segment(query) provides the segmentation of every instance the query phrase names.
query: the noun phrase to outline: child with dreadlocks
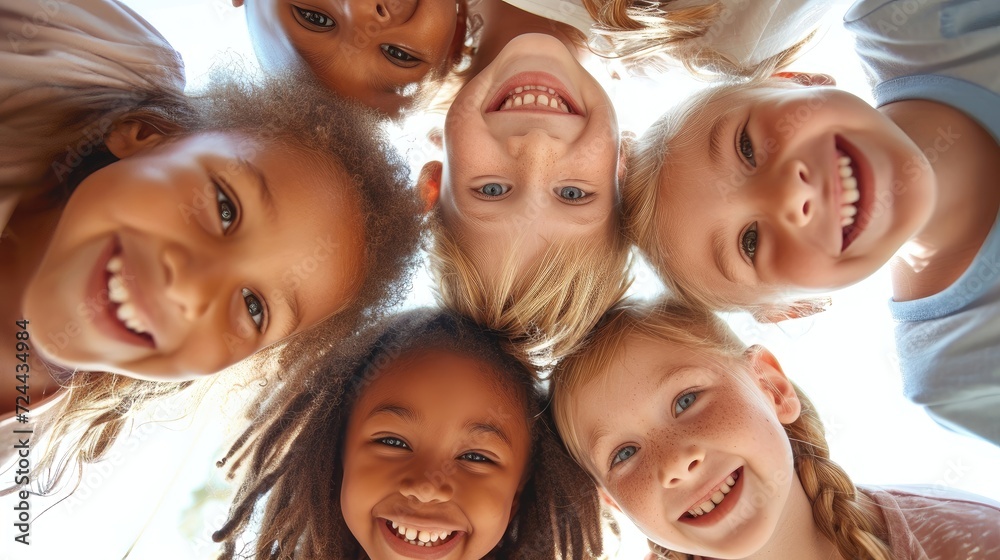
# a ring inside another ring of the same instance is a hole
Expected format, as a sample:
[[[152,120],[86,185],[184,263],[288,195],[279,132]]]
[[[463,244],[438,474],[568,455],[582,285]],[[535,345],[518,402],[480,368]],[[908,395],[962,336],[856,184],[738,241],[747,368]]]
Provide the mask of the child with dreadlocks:
[[[609,312],[581,352],[561,362],[553,373],[553,402],[556,425],[571,454],[586,469],[609,499],[639,527],[660,557],[677,560],[697,558],[827,560],[897,560],[927,558],[987,560],[1000,555],[1000,504],[930,489],[857,487],[831,459],[819,417],[808,398],[787,378],[774,356],[761,346],[746,347],[716,315],[671,303],[651,307],[620,306]]]
[[[515,359],[504,353],[497,335],[448,312],[422,308],[394,316],[318,359],[311,356],[289,367],[307,372],[303,383],[286,386],[226,457],[243,478],[230,520],[214,537],[225,544],[224,558],[240,557],[237,541],[253,532],[252,558],[315,558],[351,560],[426,557],[470,560],[487,559],[583,559],[597,557],[602,551],[600,506],[596,491],[560,446],[544,409],[545,399],[535,377]]]

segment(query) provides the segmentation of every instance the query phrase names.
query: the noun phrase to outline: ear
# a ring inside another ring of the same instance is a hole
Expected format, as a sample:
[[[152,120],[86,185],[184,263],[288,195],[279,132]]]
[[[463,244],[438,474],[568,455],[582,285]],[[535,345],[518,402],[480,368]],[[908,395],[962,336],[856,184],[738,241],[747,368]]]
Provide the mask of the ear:
[[[836,81],[831,75],[820,73],[788,72],[778,72],[772,75],[779,78],[788,79],[804,86],[836,86]]]
[[[611,496],[607,492],[604,488],[598,485],[597,488],[601,503],[621,513],[623,512],[620,507]]]
[[[136,120],[126,120],[115,124],[105,137],[105,145],[112,154],[119,159],[123,159],[144,151],[159,144],[164,140],[165,136],[149,124]]]
[[[778,419],[782,424],[789,424],[797,419],[801,411],[801,404],[792,382],[788,379],[774,355],[763,346],[755,345],[745,350],[753,366],[758,384],[775,408]]]
[[[238,8],[243,6],[244,4],[244,0],[232,0],[232,3],[233,7]]]
[[[443,167],[441,161],[430,161],[423,166],[418,177],[417,184],[418,192],[420,196],[425,203],[425,211],[430,212],[437,205],[440,195],[442,171]]]

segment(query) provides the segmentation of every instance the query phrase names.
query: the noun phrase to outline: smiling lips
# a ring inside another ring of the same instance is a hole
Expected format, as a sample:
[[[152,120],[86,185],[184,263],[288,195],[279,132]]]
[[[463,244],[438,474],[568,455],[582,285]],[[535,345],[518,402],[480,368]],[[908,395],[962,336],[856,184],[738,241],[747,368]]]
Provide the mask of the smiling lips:
[[[430,547],[441,546],[450,540],[456,531],[445,530],[435,531],[427,531],[410,528],[390,520],[386,520],[386,524],[394,530],[397,538],[412,545],[426,547]]]
[[[517,87],[510,91],[505,99],[499,107],[498,112],[517,108],[546,110],[568,114],[573,114],[572,110],[557,92],[552,88],[536,85],[527,85]]]
[[[736,481],[739,477],[739,471],[737,470],[730,474],[708,498],[701,503],[689,509],[684,515],[685,517],[696,518],[706,514],[714,510],[716,506],[722,503],[735,485]]]
[[[148,332],[148,327],[139,316],[126,283],[122,275],[123,261],[119,255],[113,255],[108,261],[105,267],[108,277],[107,285],[108,291],[108,298],[115,307],[114,312],[118,320],[130,331],[151,341],[152,337]]]

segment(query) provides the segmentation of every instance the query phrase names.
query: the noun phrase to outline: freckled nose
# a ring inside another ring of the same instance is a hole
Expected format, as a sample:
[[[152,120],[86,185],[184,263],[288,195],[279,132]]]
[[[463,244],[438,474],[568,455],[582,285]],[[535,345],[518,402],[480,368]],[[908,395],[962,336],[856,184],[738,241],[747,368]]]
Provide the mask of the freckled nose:
[[[545,131],[541,129],[532,129],[523,134],[517,134],[509,136],[507,141],[508,153],[516,159],[531,163],[536,162],[550,165],[567,151],[568,147],[565,142],[551,136]]]
[[[665,488],[672,488],[677,486],[688,479],[693,472],[698,468],[704,458],[702,452],[696,447],[693,446],[677,451],[677,456],[672,459],[668,457],[662,462],[659,471],[660,484]]]

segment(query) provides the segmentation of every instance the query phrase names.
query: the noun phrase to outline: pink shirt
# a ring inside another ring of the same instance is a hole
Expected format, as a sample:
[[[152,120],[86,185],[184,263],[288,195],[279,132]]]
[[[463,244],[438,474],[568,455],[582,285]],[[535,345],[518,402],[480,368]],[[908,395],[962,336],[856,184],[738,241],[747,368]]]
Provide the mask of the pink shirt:
[[[940,492],[933,488],[893,488],[861,487],[862,491],[876,502],[882,510],[889,532],[889,545],[898,560],[991,560],[1000,559],[1000,505],[981,497],[949,490]]]

